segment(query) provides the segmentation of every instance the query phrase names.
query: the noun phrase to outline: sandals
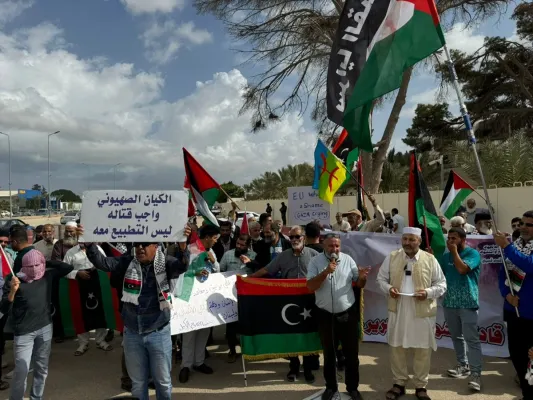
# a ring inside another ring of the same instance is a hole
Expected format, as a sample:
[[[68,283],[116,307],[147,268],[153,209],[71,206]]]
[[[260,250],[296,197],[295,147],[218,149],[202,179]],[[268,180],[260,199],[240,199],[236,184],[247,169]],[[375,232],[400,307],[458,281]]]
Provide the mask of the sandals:
[[[75,356],[81,356],[87,352],[89,347],[88,345],[82,345],[78,347],[78,348],[74,353]]]
[[[386,393],[386,399],[389,400],[396,400],[402,396],[406,394],[405,387],[406,386],[401,386],[397,384],[394,384],[392,388]]]
[[[427,390],[424,388],[417,388],[419,389],[415,389],[415,396],[420,400],[431,400],[431,399],[427,394]]]
[[[113,346],[108,343],[105,341],[101,342],[96,344],[97,348],[102,350],[106,352],[109,351],[113,350]]]

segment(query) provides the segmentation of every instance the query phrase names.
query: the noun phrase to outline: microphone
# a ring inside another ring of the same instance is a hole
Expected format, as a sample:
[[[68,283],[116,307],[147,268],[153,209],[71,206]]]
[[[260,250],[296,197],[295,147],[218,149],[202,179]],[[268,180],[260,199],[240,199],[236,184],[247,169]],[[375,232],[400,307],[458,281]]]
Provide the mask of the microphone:
[[[339,257],[337,253],[332,253],[329,258],[331,262],[332,261],[336,261],[335,262],[338,266],[339,262]],[[330,273],[332,274],[329,274],[329,279],[332,280],[333,278],[334,273]]]

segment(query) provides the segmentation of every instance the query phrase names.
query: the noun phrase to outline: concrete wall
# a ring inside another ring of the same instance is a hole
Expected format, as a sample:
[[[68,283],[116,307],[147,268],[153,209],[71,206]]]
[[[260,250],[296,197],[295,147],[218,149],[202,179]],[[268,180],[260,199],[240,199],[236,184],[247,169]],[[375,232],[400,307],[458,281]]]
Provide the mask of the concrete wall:
[[[520,216],[526,211],[533,210],[533,186],[522,186],[524,187],[503,188],[489,189],[489,196],[496,211],[496,221],[500,229],[510,231],[510,220],[516,216]],[[408,192],[401,193],[385,193],[376,195],[376,199],[379,205],[385,210],[389,210],[393,208],[398,208],[400,214],[406,218],[408,213]],[[278,200],[236,201],[241,209],[247,208],[247,210],[261,213],[265,211],[267,201],[273,207],[273,219],[280,219],[280,210],[282,200],[289,206],[288,199],[276,199]],[[336,211],[344,212],[356,207],[356,196],[337,196],[334,203],[331,207],[332,224]],[[443,192],[441,191],[431,191],[431,196],[438,211]],[[478,207],[486,208],[486,203],[475,193],[471,196],[475,199]],[[231,208],[229,204],[224,204],[222,207],[226,213]],[[367,200],[370,213],[372,208]],[[477,189],[481,193],[483,189]]]

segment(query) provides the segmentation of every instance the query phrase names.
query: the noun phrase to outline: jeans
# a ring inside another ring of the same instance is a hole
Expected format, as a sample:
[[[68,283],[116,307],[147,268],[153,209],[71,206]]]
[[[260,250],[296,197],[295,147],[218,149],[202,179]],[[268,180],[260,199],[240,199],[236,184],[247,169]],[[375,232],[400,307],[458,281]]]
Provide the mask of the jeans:
[[[478,310],[474,309],[458,309],[443,307],[444,315],[449,329],[456,354],[457,362],[463,365],[469,365],[471,373],[481,375],[482,367],[482,357],[481,344],[479,339],[478,324]]]
[[[359,328],[359,310],[355,305],[347,310],[348,320],[344,322],[340,322],[334,315],[322,309],[317,308],[318,329],[321,343],[323,348],[324,362],[324,378],[326,382],[326,388],[336,391],[338,390],[336,363],[335,338],[339,338],[346,361],[345,379],[347,391],[352,392],[358,390],[359,380],[359,360],[358,356],[359,346],[359,340],[358,336]]]
[[[132,382],[132,396],[142,400],[148,400],[148,384],[151,373],[156,389],[156,398],[159,400],[170,400],[172,391],[171,373],[172,351],[170,324],[168,324],[158,330],[145,334],[139,334],[130,330],[126,327],[124,331],[124,350],[127,370]]]
[[[53,333],[53,325],[50,324],[38,330],[24,335],[14,337],[15,366],[13,380],[11,386],[10,400],[22,400],[25,392],[28,372],[32,361],[34,370],[33,375],[33,382],[30,397],[31,400],[38,400],[42,399],[45,386],[45,382],[48,374],[48,366],[51,349],[51,344]]]

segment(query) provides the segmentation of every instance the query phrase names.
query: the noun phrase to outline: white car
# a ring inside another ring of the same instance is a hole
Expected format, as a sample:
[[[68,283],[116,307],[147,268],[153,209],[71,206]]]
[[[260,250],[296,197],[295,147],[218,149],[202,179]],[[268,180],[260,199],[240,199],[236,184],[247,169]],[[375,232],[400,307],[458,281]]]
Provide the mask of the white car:
[[[80,211],[68,211],[61,217],[60,222],[63,225],[71,221],[76,222],[80,219],[81,215]]]
[[[248,219],[252,218],[252,217],[256,219],[257,220],[259,220],[259,216],[261,215],[255,212],[247,211],[236,211],[236,214],[237,220],[234,224],[240,228],[241,228],[243,220],[243,218],[246,212],[246,214]]]

